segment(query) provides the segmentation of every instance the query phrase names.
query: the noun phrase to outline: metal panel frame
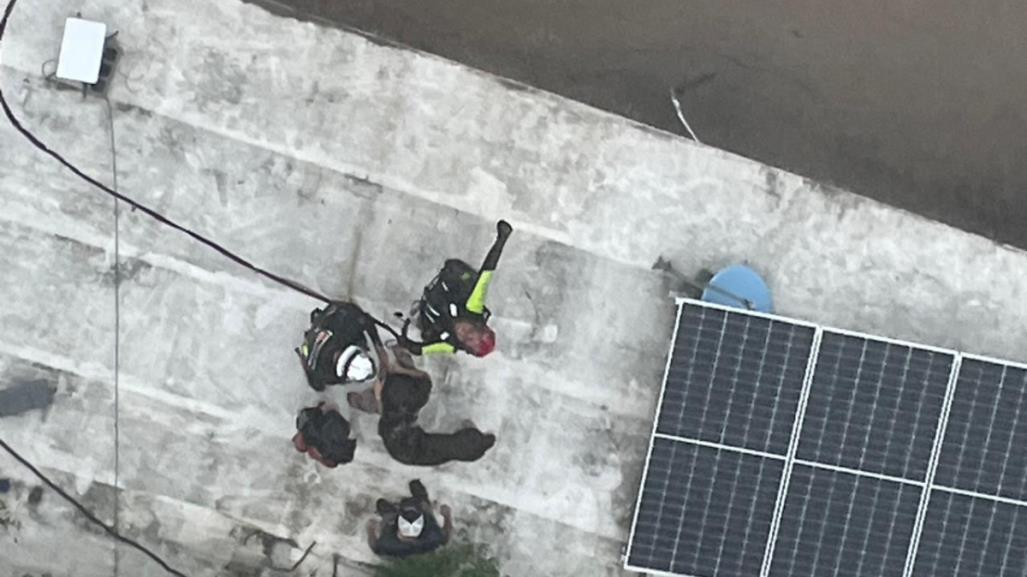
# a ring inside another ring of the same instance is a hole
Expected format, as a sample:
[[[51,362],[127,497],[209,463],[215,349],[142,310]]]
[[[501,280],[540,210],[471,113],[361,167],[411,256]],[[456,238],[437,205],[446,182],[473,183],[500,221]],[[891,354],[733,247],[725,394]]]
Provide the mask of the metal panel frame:
[[[812,329],[821,328],[817,324],[774,314],[737,308],[684,297],[674,299],[680,312],[682,305],[695,305],[704,308],[745,315],[796,325],[807,327]]]
[[[946,486],[936,485],[931,488],[937,491],[960,495],[985,500],[1027,508],[1027,500],[1022,500],[1006,497],[999,495],[994,495],[988,494]]]
[[[959,351],[930,345],[925,345],[901,339],[878,335],[874,335],[855,331],[824,326],[824,331],[841,335],[858,338],[866,340],[907,347],[937,353],[951,355],[955,357],[960,355]]]
[[[680,297],[674,300],[677,305],[689,304],[711,309],[747,315],[785,323],[817,329],[818,328],[824,331],[849,336],[942,353],[971,357],[975,355],[963,354],[956,350],[947,348],[913,342],[898,338],[871,334],[854,330],[837,328],[829,325],[818,324],[775,314],[736,308],[689,298]],[[980,360],[990,361],[999,364],[1014,364],[1005,361],[981,357]],[[1027,363],[1021,366],[1027,370]]]
[[[760,577],[767,577],[775,548],[785,504],[788,489],[794,468],[799,441],[807,407],[814,374],[817,364],[823,333],[823,329],[816,327],[814,334],[799,401],[794,418],[786,464],[783,470],[767,540],[760,572]]]
[[[873,479],[918,487],[925,487],[924,482],[873,472],[860,470],[847,467],[812,461],[801,459],[795,459],[795,464],[811,468],[818,469],[847,474],[855,476]]]
[[[1021,370],[1027,370],[1027,363],[1014,361],[1008,361],[999,359],[992,357],[981,355],[966,353],[962,353],[961,355],[963,359],[967,360],[984,362],[1004,366],[1006,366]]]
[[[774,460],[785,461],[787,457],[783,455],[720,443],[657,432],[653,437],[667,440],[674,441],[689,445],[697,446],[732,452]]]
[[[931,497],[932,489],[948,424],[952,404],[962,364],[962,356],[957,354],[952,367],[935,435],[934,443],[925,478],[912,536],[902,577],[910,577],[913,571],[916,555],[918,551],[924,524]]]

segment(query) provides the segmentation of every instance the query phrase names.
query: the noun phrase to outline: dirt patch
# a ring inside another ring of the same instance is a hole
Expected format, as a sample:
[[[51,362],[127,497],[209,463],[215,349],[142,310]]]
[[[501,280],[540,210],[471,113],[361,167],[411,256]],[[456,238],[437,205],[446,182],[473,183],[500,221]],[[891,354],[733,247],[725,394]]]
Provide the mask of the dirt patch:
[[[8,506],[5,499],[0,498],[0,529],[7,531],[20,528],[20,522],[15,518],[13,513]]]

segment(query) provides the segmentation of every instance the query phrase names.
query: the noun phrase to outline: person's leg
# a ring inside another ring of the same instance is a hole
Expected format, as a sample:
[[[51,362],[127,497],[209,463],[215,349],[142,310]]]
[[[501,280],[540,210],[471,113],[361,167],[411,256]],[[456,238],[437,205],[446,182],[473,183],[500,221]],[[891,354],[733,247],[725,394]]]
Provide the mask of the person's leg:
[[[391,350],[398,366],[416,371],[418,370],[409,351],[399,346],[395,346]]]
[[[361,411],[374,414],[380,413],[380,408],[374,393],[373,387],[371,387],[359,392],[351,392],[347,393],[347,401],[350,406]]]
[[[479,460],[495,443],[496,439],[494,435],[485,433],[473,428],[466,428],[450,434],[439,434],[427,433],[419,426],[414,426],[386,435],[382,435],[387,450],[394,459],[403,464],[421,466],[436,466],[452,461],[460,461],[469,462]]]

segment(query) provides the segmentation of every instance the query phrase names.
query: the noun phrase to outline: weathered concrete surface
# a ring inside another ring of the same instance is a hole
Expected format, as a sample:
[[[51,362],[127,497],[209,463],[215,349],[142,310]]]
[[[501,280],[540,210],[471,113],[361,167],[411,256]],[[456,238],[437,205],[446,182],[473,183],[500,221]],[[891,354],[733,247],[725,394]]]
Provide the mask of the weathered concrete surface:
[[[297,543],[290,553],[319,542],[304,569],[330,575],[333,552],[355,566],[374,562],[361,533],[377,496],[399,493],[414,475],[454,509],[464,539],[489,543],[509,575],[618,575],[672,320],[666,280],[648,268],[661,253],[686,273],[747,259],[766,273],[783,313],[824,323],[1019,359],[1026,317],[1024,254],[852,195],[425,55],[377,45],[358,36],[278,18],[239,2],[21,2],[3,46],[0,80],[19,114],[42,138],[102,179],[110,174],[105,104],[50,87],[39,78],[39,63],[53,56],[64,16],[79,10],[118,29],[126,52],[112,95],[122,190],[274,270],[339,297],[352,297],[382,316],[406,308],[446,256],[480,259],[499,216],[518,226],[490,299],[502,341],[499,353],[484,360],[460,358],[430,362],[437,394],[422,417],[433,427],[450,428],[468,416],[499,435],[499,445],[480,462],[422,470],[394,464],[383,451],[370,416],[355,419],[360,442],[355,463],[329,473],[296,454],[288,443],[296,410],[315,401],[291,352],[313,302],[257,278],[133,212],[120,216],[118,474],[115,480],[113,205],[34,151],[7,126],[0,127],[0,264],[1,388],[29,379],[56,387],[53,405],[0,420],[0,434],[111,519],[118,502],[120,526],[196,576],[260,574],[271,561],[249,535],[255,530]],[[114,550],[49,494],[32,517],[25,504],[32,479],[4,457],[0,466],[23,486],[8,499],[23,528],[5,530],[0,571],[109,576]],[[120,547],[121,573],[156,576],[160,569]]]

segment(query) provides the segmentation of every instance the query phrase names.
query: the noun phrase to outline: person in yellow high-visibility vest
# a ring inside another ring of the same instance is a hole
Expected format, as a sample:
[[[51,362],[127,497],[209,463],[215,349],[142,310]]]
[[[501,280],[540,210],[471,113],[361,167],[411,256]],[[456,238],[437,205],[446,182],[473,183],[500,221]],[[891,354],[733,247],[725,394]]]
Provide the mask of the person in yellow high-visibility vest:
[[[461,351],[481,357],[495,350],[495,332],[487,324],[491,312],[485,305],[488,290],[506,242],[513,229],[508,222],[501,220],[497,224],[497,237],[480,268],[477,272],[463,260],[448,259],[439,274],[424,290],[422,298],[416,305],[416,322],[421,334],[421,342],[415,342],[405,337],[410,322],[404,327],[403,346],[414,354],[450,353]]]

